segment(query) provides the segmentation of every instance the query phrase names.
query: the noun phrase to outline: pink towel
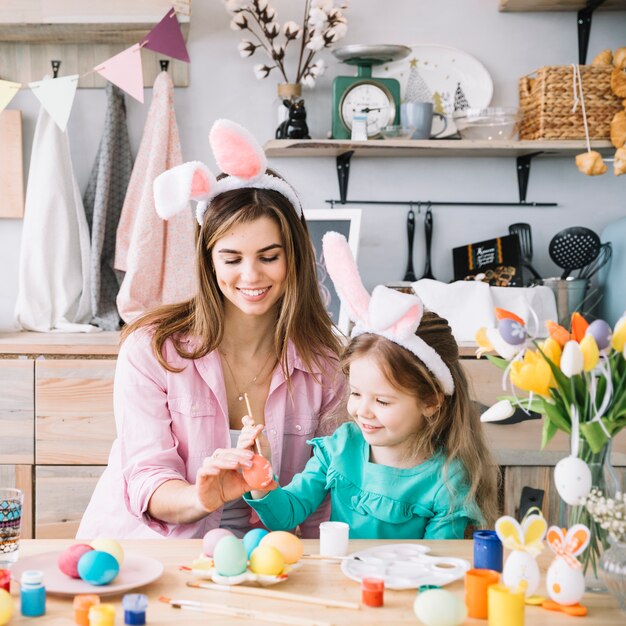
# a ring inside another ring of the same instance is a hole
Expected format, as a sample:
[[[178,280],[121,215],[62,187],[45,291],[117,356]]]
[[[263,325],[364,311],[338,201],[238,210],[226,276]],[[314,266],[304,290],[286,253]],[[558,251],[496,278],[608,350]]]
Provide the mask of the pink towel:
[[[194,224],[191,209],[176,216],[165,222],[156,214],[153,197],[153,180],[166,170],[182,163],[180,142],[173,101],[173,85],[167,72],[161,72],[155,80],[152,101],[122,210],[117,232],[115,268],[126,272],[117,299],[117,306],[122,319],[128,323],[143,313],[159,305],[184,301],[190,298],[195,293],[194,250]]]

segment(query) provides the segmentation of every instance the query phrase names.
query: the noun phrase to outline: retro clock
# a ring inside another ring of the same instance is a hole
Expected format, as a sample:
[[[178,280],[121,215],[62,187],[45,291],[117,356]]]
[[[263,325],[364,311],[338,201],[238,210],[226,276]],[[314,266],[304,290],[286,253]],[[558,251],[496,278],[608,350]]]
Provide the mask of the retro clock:
[[[355,115],[366,115],[367,138],[379,137],[381,129],[388,125],[399,124],[400,102],[400,83],[394,78],[372,77],[372,66],[399,60],[410,54],[411,49],[405,46],[391,45],[348,45],[336,49],[332,52],[337,59],[347,64],[357,66],[357,76],[338,76],[333,80],[332,101],[332,138],[337,139],[350,139],[352,130],[352,121]]]

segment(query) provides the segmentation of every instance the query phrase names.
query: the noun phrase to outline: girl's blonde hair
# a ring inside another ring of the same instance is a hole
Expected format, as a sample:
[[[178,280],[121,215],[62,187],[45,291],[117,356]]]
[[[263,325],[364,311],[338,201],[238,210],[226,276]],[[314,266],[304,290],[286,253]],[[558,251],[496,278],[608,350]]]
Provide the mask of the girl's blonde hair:
[[[280,231],[287,266],[286,287],[277,309],[273,341],[278,360],[289,383],[288,354],[288,340],[292,341],[305,367],[311,371],[323,367],[328,358],[337,360],[342,346],[332,328],[332,322],[323,304],[317,283],[315,254],[304,217],[300,218],[289,201],[276,190],[245,188],[225,192],[216,197],[205,212],[202,226],[196,232],[197,294],[188,301],[159,307],[147,313],[124,328],[122,341],[138,328],[150,327],[153,332],[153,350],[160,364],[169,371],[181,371],[168,364],[163,356],[163,345],[170,338],[178,354],[185,358],[197,359],[216,349],[222,340],[224,329],[224,297],[218,285],[211,254],[216,242],[227,234],[229,230],[238,224],[251,222],[266,216],[276,223]],[[194,346],[190,351],[182,341],[190,336],[195,339]]]
[[[414,395],[421,407],[438,407],[431,416],[423,415],[423,426],[414,439],[412,451],[414,458],[429,458],[439,451],[446,457],[446,466],[457,458],[465,469],[469,491],[466,502],[475,502],[483,517],[480,521],[488,527],[492,526],[498,516],[497,497],[499,471],[492,458],[484,438],[477,408],[469,396],[467,379],[460,364],[458,346],[446,320],[431,312],[425,312],[415,334],[437,351],[451,372],[455,387],[453,396],[446,396],[436,378],[416,356],[401,346],[379,335],[366,333],[353,338],[344,353],[341,364],[344,372],[348,376],[350,363],[358,358],[366,356],[375,358],[390,384],[400,391]]]

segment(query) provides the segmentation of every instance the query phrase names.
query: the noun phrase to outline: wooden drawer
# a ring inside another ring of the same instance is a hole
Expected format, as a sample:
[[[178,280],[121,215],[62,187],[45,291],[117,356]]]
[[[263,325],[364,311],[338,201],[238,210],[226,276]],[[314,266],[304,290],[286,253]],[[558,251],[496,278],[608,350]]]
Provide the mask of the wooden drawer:
[[[0,359],[0,458],[3,464],[34,464],[34,361],[22,359]]]
[[[470,394],[472,399],[488,407],[497,402],[497,397],[508,394],[502,388],[502,371],[485,359],[475,359],[467,358],[460,361],[468,378],[470,386]]]
[[[27,539],[33,538],[33,465],[0,465],[0,484],[4,487],[8,487],[21,489],[24,494],[24,498],[22,516],[21,537]]]
[[[84,512],[89,502],[98,480],[105,469],[105,466],[72,466],[36,466],[36,513],[34,529],[36,538],[74,538]]]
[[[36,450],[36,464],[69,465],[106,464],[111,445],[116,435],[113,411],[113,381],[116,361],[112,360],[37,360],[35,380],[36,416],[35,428]]]

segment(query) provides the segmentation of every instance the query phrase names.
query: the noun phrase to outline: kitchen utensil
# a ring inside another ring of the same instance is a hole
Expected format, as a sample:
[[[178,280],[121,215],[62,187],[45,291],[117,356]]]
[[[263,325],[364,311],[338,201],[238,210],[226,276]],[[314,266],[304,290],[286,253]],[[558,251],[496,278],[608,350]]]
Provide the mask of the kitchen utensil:
[[[415,131],[416,130],[414,126],[390,125],[381,129],[381,134],[384,139],[410,139]]]
[[[452,117],[462,139],[481,140],[509,140],[514,138],[517,133],[522,116],[521,109],[514,107],[488,107],[486,108],[468,108],[460,110],[454,112]]]
[[[403,280],[412,282],[417,280],[414,270],[413,263],[413,245],[415,229],[415,213],[411,207],[407,216],[407,226],[408,248],[408,257],[407,268]]]
[[[605,265],[609,262],[612,256],[612,246],[611,242],[606,242],[601,245],[598,256],[590,263],[581,269],[578,276],[580,278],[589,279],[594,275]]]
[[[537,279],[541,279],[540,275],[531,264],[533,253],[532,237],[530,224],[524,223],[516,223],[509,226],[509,232],[511,235],[515,234],[518,236],[520,243],[520,251],[522,263],[532,274]]]
[[[427,208],[424,221],[425,231],[425,239],[426,255],[424,271],[422,278],[435,279],[431,269],[431,246],[433,226],[433,218],[430,203]]]
[[[549,254],[554,263],[564,270],[561,279],[566,279],[573,270],[580,269],[589,264],[598,256],[601,244],[599,236],[593,230],[583,227],[569,227],[557,233],[549,243]]]

